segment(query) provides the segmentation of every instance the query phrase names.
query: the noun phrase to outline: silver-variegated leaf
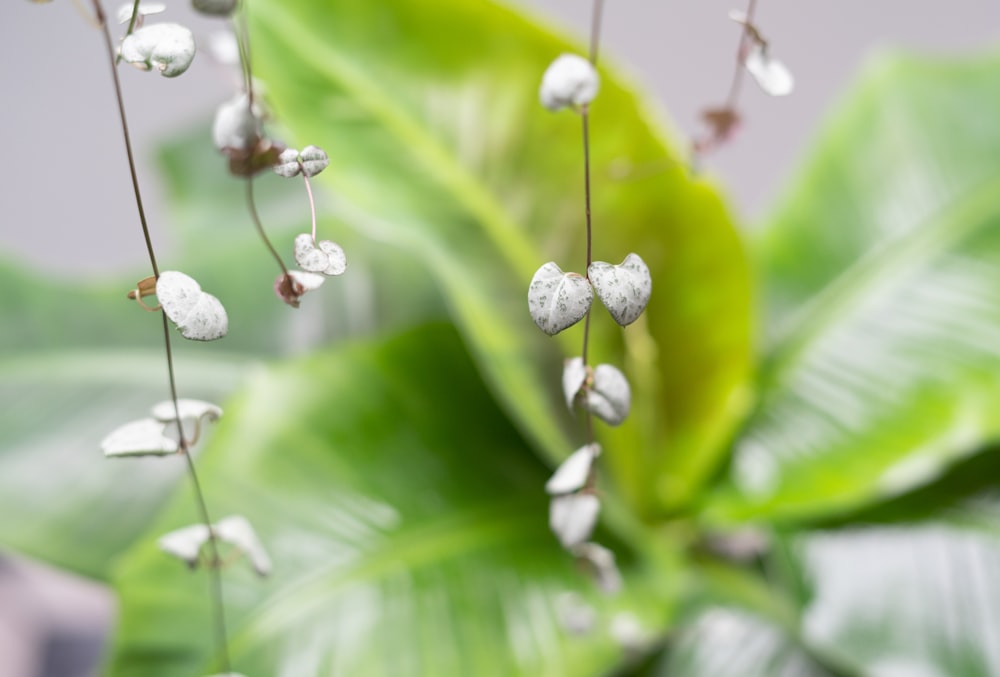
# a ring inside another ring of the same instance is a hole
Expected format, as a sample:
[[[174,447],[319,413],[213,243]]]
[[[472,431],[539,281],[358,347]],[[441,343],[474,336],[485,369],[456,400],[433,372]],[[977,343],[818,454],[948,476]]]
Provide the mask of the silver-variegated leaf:
[[[600,589],[607,594],[617,593],[622,588],[622,577],[617,567],[614,553],[609,549],[594,542],[586,542],[574,548],[574,554],[587,564],[594,576],[595,581]]]
[[[193,340],[208,341],[220,338],[228,332],[228,317],[224,308],[217,298],[202,291],[200,285],[192,278],[178,271],[165,271],[159,275],[156,286],[156,293],[164,312],[170,320],[174,322],[184,337]]]
[[[530,314],[538,327],[548,335],[554,335],[576,323],[586,315],[593,301],[593,290],[587,279],[576,273],[564,273],[555,262],[547,262],[536,272],[530,284],[528,296]]]
[[[216,535],[221,541],[231,544],[247,557],[257,574],[263,577],[270,574],[272,567],[270,558],[260,542],[253,528],[247,519],[239,515],[234,515],[222,519],[213,527]]]
[[[746,56],[744,63],[745,68],[751,75],[760,88],[766,93],[772,96],[784,96],[790,94],[794,88],[794,79],[791,73],[783,63],[770,57],[766,50],[761,45],[755,45]]]
[[[171,423],[177,420],[179,411],[180,420],[200,419],[204,417],[208,420],[213,421],[218,420],[222,414],[222,408],[212,403],[201,400],[178,398],[176,411],[173,400],[168,400],[158,403],[151,408],[152,417],[163,423]]]
[[[587,370],[581,357],[577,357],[565,360],[562,381],[564,394],[568,408],[572,411],[574,403],[587,378]]]
[[[550,504],[550,527],[564,548],[573,548],[588,540],[596,524],[600,508],[599,498],[591,493],[578,493],[553,497]]]
[[[553,111],[566,107],[578,106],[590,103],[598,92],[600,82],[598,74],[592,63],[584,57],[573,54],[562,54],[551,63],[544,73],[539,90],[540,100],[544,107]]]
[[[626,326],[635,321],[641,314],[649,301],[652,283],[649,268],[637,254],[629,253],[621,264],[615,265],[600,261],[593,261],[588,270],[588,275],[597,295],[619,325]]]
[[[601,364],[594,368],[592,383],[586,393],[585,404],[590,412],[613,427],[619,425],[625,420],[630,410],[631,400],[631,391],[626,377],[620,370],[610,364]]]
[[[600,453],[600,444],[592,443],[582,447],[569,456],[557,469],[545,486],[546,492],[552,495],[557,495],[571,493],[582,489],[587,481],[594,461]]]
[[[328,276],[336,276],[344,273],[347,265],[346,255],[341,247],[332,241],[324,240],[314,243],[312,235],[308,233],[301,233],[294,240],[294,257],[299,266],[305,271],[315,273],[321,273]]]
[[[167,533],[158,540],[158,545],[161,550],[180,559],[193,568],[197,565],[201,546],[210,539],[210,530],[203,524],[195,524]]]
[[[122,40],[120,51],[122,60],[142,70],[157,69],[164,77],[175,77],[185,72],[193,61],[196,49],[193,33],[185,27],[175,23],[157,23],[140,28]]]
[[[179,447],[178,442],[165,434],[165,424],[152,418],[147,418],[130,422],[115,429],[102,440],[101,447],[105,457],[151,456],[162,456],[177,453]]]

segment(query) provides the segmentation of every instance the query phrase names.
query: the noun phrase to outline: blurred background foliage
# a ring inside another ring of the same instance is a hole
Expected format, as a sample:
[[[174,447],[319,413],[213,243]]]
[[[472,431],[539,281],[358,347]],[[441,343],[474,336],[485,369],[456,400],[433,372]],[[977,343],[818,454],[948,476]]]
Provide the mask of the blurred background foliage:
[[[636,250],[653,270],[654,296],[642,321],[624,331],[595,315],[594,360],[623,364],[633,386],[635,408],[625,426],[601,433],[602,541],[613,545],[627,582],[620,596],[602,597],[548,533],[544,482],[553,467],[581,443],[581,426],[566,411],[559,392],[561,362],[579,350],[579,331],[548,339],[531,322],[524,297],[533,270],[550,259],[567,269],[583,268],[581,134],[576,116],[548,114],[535,101],[540,72],[572,43],[502,6],[458,0],[328,3],[257,0],[249,7],[256,70],[290,145],[322,145],[333,159],[323,178],[320,232],[346,249],[350,268],[292,311],[273,299],[271,263],[249,227],[239,183],[226,176],[202,129],[165,147],[161,158],[175,221],[183,225],[175,261],[228,306],[232,334],[217,344],[179,347],[177,361],[182,396],[222,400],[227,413],[197,457],[214,514],[246,514],[271,550],[276,574],[262,584],[239,566],[225,572],[234,666],[247,675],[850,675],[988,675],[1000,673],[1000,550],[996,483],[1000,388],[1000,58],[944,62],[896,55],[873,63],[831,120],[781,202],[749,242],[738,233],[716,185],[692,173],[647,99],[609,66],[593,109],[595,256],[614,262]],[[123,609],[107,671],[112,675],[185,676],[214,670],[205,580],[157,551],[156,536],[195,520],[191,492],[176,463],[159,460],[94,463],[102,435],[165,397],[159,325],[122,302],[127,283],[68,286],[4,265],[3,322],[0,503],[4,546],[115,585]],[[302,186],[270,177],[259,181],[262,212],[282,252],[307,225]],[[577,635],[564,626],[566,592],[578,594],[593,610],[591,626]]]

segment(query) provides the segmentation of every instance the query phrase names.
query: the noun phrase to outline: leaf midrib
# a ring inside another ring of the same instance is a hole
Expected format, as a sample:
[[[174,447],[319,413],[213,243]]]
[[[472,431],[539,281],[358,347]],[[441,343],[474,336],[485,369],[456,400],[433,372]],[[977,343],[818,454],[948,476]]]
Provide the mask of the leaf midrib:
[[[516,222],[506,213],[479,179],[459,164],[439,141],[425,131],[419,122],[408,116],[403,107],[364,78],[352,65],[327,43],[317,40],[309,30],[301,30],[289,12],[276,10],[277,5],[272,3],[254,7],[272,24],[271,30],[279,36],[296,36],[294,41],[282,40],[287,50],[296,52],[302,61],[310,64],[327,77],[341,84],[358,104],[369,111],[399,142],[399,148],[416,157],[432,174],[440,179],[457,200],[475,219],[520,277],[526,280],[532,276],[532,261],[538,256],[525,238],[519,236],[521,231]]]
[[[930,218],[929,226],[915,228],[907,235],[887,242],[867,252],[808,301],[790,320],[784,338],[774,349],[763,365],[760,381],[760,391],[765,394],[779,388],[790,371],[814,342],[856,306],[858,299],[869,295],[888,280],[894,280],[906,271],[918,268],[986,224],[991,216],[1000,216],[1000,175],[985,180],[976,187],[953,198],[948,206]]]

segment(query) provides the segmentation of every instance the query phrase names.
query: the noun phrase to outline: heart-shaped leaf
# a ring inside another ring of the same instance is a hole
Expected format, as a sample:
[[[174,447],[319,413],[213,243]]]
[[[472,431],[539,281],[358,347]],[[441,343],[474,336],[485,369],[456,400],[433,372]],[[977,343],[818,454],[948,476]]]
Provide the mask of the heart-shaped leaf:
[[[124,61],[143,70],[155,68],[165,77],[175,77],[185,72],[193,60],[196,49],[193,33],[185,27],[174,23],[158,23],[142,27],[126,37],[122,42],[120,54]]]
[[[200,458],[199,471],[215,512],[246,515],[273,558],[273,573],[265,585],[240,566],[224,571],[232,667],[249,675],[321,675],[329,664],[353,676],[487,675],[527,677],[550,674],[573,676],[610,671],[622,654],[605,630],[618,609],[639,612],[655,590],[642,584],[634,566],[622,571],[627,593],[610,600],[598,595],[551,533],[545,520],[549,501],[542,488],[550,473],[495,404],[453,328],[438,324],[382,343],[371,341],[256,370],[248,389],[227,404],[226,414]],[[108,674],[186,677],[215,672],[209,603],[203,576],[193,576],[154,548],[155,537],[196,520],[197,509],[184,482],[171,503],[115,569],[123,613]],[[596,632],[581,642],[559,626],[557,599],[576,590],[596,609]],[[523,655],[510,648],[536,634],[548,638]],[[649,609],[658,616],[671,606],[657,592]],[[676,565],[666,561],[656,574],[675,581]],[[589,549],[595,568],[608,562]],[[386,652],[386,637],[393,637],[392,652]],[[451,620],[427,624],[429,617]],[[469,447],[479,450],[470,463]]]
[[[652,281],[649,269],[643,260],[636,253],[629,253],[621,264],[615,265],[600,261],[593,261],[588,270],[588,275],[597,295],[619,325],[626,326],[635,321],[642,313],[650,299]]]
[[[295,238],[294,249],[294,256],[297,263],[303,270],[314,273],[320,273],[330,276],[342,275],[346,269],[346,255],[340,246],[328,240],[322,240],[315,244],[310,233],[302,233]]]
[[[183,273],[175,271],[163,271],[157,280],[156,293],[164,312],[170,320],[175,323],[183,336],[188,339],[206,341],[218,339],[228,333],[228,318],[224,308],[217,298],[202,291],[200,285],[192,278]]]
[[[794,79],[787,67],[781,62],[772,58],[762,46],[756,45],[749,52],[744,62],[744,66],[764,92],[772,96],[784,96],[790,94],[794,87]]]
[[[546,484],[545,488],[548,493],[554,495],[565,494],[577,491],[583,488],[589,476],[593,462],[600,453],[600,446],[595,443],[582,447],[569,456],[558,468]]]
[[[222,415],[222,409],[217,405],[202,400],[178,398],[176,410],[173,401],[169,400],[158,403],[151,409],[152,417],[163,423],[169,423],[177,420],[179,411],[180,420],[207,418],[206,419],[212,421],[218,420]]]
[[[612,426],[618,426],[626,419],[631,407],[631,391],[627,378],[620,370],[610,364],[600,364],[593,370],[593,382],[586,392],[586,406],[595,415]]]
[[[294,142],[336,149],[336,158],[320,177],[338,196],[336,211],[363,233],[374,233],[426,264],[496,395],[548,459],[557,464],[575,446],[559,382],[547,374],[560,359],[579,353],[579,343],[553,343],[523,319],[524,288],[541,261],[582,262],[586,260],[580,168],[580,121],[573,115],[550,115],[538,104],[539,75],[557,54],[579,52],[578,46],[500,3],[459,0],[394,0],[390,3],[295,3],[260,0],[245,5],[254,42],[255,74],[268,84],[269,101]],[[643,326],[624,333],[612,322],[593,322],[590,341],[601,356],[629,351],[640,425],[601,430],[615,482],[639,509],[653,512],[691,500],[725,454],[725,440],[743,414],[751,344],[751,281],[743,245],[716,188],[689,172],[650,102],[628,85],[607,61],[600,66],[600,116],[591,127],[591,161],[596,175],[629,179],[603,181],[593,195],[592,211],[603,251],[640,252],[657,281],[659,301],[645,311]]]
[[[553,111],[566,107],[589,104],[598,93],[600,81],[596,70],[589,60],[581,56],[573,54],[562,54],[554,60],[544,72],[539,91],[539,96],[543,106]]]
[[[586,381],[587,375],[587,369],[581,357],[577,357],[565,360],[562,381],[564,394],[568,408],[572,410],[577,396]]]
[[[168,554],[178,558],[185,562],[188,566],[193,568],[197,565],[200,554],[201,548],[210,538],[210,530],[203,524],[194,524],[172,531],[159,538],[157,543],[161,550]]]
[[[592,303],[593,297],[593,290],[587,279],[576,273],[564,273],[556,263],[548,262],[538,269],[530,283],[528,297],[530,314],[538,327],[548,335],[554,335],[576,323],[585,316]]]
[[[173,454],[179,450],[177,441],[165,435],[165,423],[149,418],[130,422],[115,429],[102,440],[101,447],[106,457],[139,456],[145,456],[150,455],[161,456]]]
[[[268,576],[272,568],[271,560],[250,523],[246,518],[240,515],[234,515],[222,519],[212,527],[219,539],[234,546],[247,557],[258,576]]]
[[[552,497],[550,505],[550,528],[564,548],[572,548],[588,540],[596,524],[600,508],[600,502],[597,496],[591,493],[576,493]]]

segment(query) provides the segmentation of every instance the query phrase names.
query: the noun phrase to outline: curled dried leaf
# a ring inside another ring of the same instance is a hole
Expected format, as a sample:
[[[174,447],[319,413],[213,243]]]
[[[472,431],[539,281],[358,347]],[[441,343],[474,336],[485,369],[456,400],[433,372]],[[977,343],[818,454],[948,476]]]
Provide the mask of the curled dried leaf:
[[[321,275],[315,273],[304,271],[291,270],[278,276],[274,286],[275,292],[282,301],[295,308],[299,308],[301,296],[310,291],[314,290],[321,286],[325,278]]]

